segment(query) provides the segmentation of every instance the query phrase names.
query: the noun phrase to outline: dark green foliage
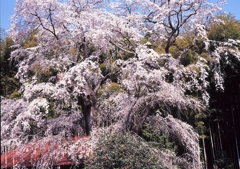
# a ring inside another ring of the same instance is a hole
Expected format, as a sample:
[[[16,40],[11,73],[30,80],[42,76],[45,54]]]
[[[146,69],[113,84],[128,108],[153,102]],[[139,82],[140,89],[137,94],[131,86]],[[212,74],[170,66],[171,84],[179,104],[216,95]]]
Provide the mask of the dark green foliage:
[[[117,83],[118,79],[118,75],[117,73],[113,73],[113,72],[117,72],[118,67],[117,66],[113,66],[113,62],[114,62],[116,58],[115,58],[111,55],[113,55],[112,53],[107,55],[102,55],[100,56],[99,67],[103,76],[104,76],[108,75],[109,79],[113,82]],[[102,61],[105,59],[105,62]]]
[[[0,87],[1,85],[0,91],[0,95],[4,96],[5,97],[9,97],[15,90],[15,92],[19,89],[20,85],[19,81],[15,78],[13,77],[16,75],[17,71],[17,69],[14,62],[10,60],[10,56],[11,52],[15,49],[11,48],[11,47],[14,43],[11,38],[7,37],[5,39],[1,39],[0,46],[1,55],[0,56],[0,60],[1,64],[0,69],[0,80],[1,78]],[[16,98],[16,93],[11,96],[12,98]]]
[[[47,71],[42,73],[40,77],[40,82],[47,82],[48,81],[50,77],[55,76],[57,75],[57,71],[53,70],[55,69],[51,69]]]
[[[186,66],[190,64],[196,63],[197,61],[197,55],[194,51],[190,50],[180,59],[182,65]]]
[[[135,55],[133,53],[123,52],[123,55],[122,53],[121,58],[124,60],[128,60],[129,58],[133,58]]]
[[[144,139],[150,143],[151,143],[158,148],[164,148],[168,149],[177,153],[177,147],[178,147],[174,141],[172,141],[169,135],[160,134],[155,132],[150,124],[145,122],[143,125],[142,134],[141,134]]]
[[[192,51],[193,49],[196,53],[201,54],[204,52],[206,52],[205,47],[206,47],[204,41],[202,40],[197,40],[195,44],[195,46],[194,44]]]
[[[212,40],[223,41],[227,41],[228,39],[232,39],[237,40],[235,39],[240,39],[240,25],[239,21],[235,20],[235,18],[233,16],[229,15],[221,15],[223,16],[219,16],[218,18],[223,20],[224,22],[224,24],[215,23],[211,24],[209,33],[208,34],[208,38]]]
[[[51,68],[43,69],[43,65],[42,65],[38,63],[37,64],[33,64],[30,69],[30,73],[33,75],[36,75],[38,77],[38,81],[41,82],[46,82],[48,81],[50,77],[55,76],[57,75],[57,71],[53,68]]]
[[[49,102],[48,113],[46,114],[46,118],[49,119],[56,117],[57,117],[57,116],[55,109],[54,105],[55,106],[54,104],[54,100],[50,100]]]
[[[146,143],[144,145],[140,138],[136,137],[129,133],[115,133],[113,134],[107,134],[101,137],[99,141],[92,157],[85,162],[86,169],[123,169],[159,169],[163,168],[159,160],[158,154],[152,150],[150,148]]]
[[[14,98],[20,98],[18,97],[19,96],[15,97],[18,90],[20,86],[20,85],[19,81],[15,78],[14,77],[13,78],[14,74],[10,75],[12,74],[4,74],[2,71],[1,74],[1,84],[0,82],[1,90],[0,95],[7,97]]]
[[[195,115],[195,117],[194,122],[195,120],[195,128],[197,132],[200,136],[200,137],[204,135],[205,132],[206,134],[206,126],[204,121],[206,121],[207,115],[201,112]]]
[[[107,64],[105,63],[101,63],[99,66],[103,75],[105,76],[106,75],[110,72],[108,68],[107,69]]]

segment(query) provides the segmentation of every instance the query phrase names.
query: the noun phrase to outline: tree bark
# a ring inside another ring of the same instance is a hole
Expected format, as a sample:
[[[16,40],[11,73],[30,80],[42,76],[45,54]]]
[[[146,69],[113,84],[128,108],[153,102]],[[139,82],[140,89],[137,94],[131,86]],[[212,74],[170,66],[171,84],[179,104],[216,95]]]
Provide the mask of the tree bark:
[[[205,168],[208,169],[208,162],[207,158],[206,149],[204,137],[202,138],[203,144],[204,157],[205,161]]]
[[[238,165],[237,168],[240,168],[240,158],[238,144],[236,132],[236,129],[234,117],[234,109],[232,101],[232,98],[231,101],[231,107],[232,119],[233,125],[234,139],[235,144],[236,148],[236,155],[237,153],[236,157],[237,155],[236,159],[237,163],[236,161],[237,164],[235,165]]]
[[[78,105],[81,105],[82,109],[82,112],[84,117],[85,123],[86,135],[90,135],[91,127],[92,126],[91,121],[91,109],[93,105],[93,104],[91,100],[89,95],[85,96],[85,94],[78,96]]]
[[[214,166],[215,164],[215,150],[213,140],[212,130],[210,124],[209,125],[210,138],[211,144],[212,153],[213,159],[212,157],[213,163]]]

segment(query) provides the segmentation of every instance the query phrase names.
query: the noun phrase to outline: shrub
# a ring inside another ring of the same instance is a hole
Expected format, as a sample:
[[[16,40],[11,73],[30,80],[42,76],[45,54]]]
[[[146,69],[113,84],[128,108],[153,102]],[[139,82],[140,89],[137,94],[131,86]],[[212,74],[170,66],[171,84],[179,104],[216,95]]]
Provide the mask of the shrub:
[[[172,151],[175,151],[177,154],[177,146],[174,142],[174,141],[171,140],[169,135],[167,135],[156,133],[150,124],[145,122],[143,125],[142,133],[141,134],[142,136],[146,141],[156,143],[156,147],[160,148],[164,148],[168,149]]]
[[[108,134],[101,136],[92,156],[85,163],[85,167],[88,169],[94,169],[98,168],[105,169],[115,169],[119,168],[124,169],[159,169],[163,168],[158,156],[157,151],[152,151],[151,147],[149,147],[146,143],[144,144],[141,139],[136,136],[132,135],[128,133],[116,133],[112,134]]]

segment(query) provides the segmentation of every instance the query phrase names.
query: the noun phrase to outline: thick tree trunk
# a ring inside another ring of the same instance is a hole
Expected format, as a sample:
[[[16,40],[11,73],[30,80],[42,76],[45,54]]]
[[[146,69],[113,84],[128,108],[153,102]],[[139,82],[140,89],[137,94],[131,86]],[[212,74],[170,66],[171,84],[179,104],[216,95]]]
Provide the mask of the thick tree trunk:
[[[84,94],[79,96],[78,97],[78,105],[81,105],[82,109],[82,112],[84,117],[85,123],[86,135],[90,135],[91,127],[91,109],[93,105],[92,101],[91,100],[89,95],[85,96]]]

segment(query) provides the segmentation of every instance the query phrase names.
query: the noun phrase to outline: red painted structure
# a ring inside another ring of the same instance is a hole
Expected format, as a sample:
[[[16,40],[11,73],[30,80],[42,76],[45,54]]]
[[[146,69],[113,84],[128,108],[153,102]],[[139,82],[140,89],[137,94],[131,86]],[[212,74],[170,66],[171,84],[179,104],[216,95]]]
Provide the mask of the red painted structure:
[[[49,140],[47,141],[42,139],[31,142],[23,146],[17,148],[5,154],[1,154],[1,169],[11,168],[15,166],[31,168],[34,167],[38,168],[39,164],[46,164],[46,166],[51,166],[53,167],[68,168],[76,163],[80,165],[83,164],[84,159],[88,158],[92,151],[89,144],[90,137],[73,137],[75,138],[70,138],[59,140]],[[70,151],[75,155],[71,157]]]

